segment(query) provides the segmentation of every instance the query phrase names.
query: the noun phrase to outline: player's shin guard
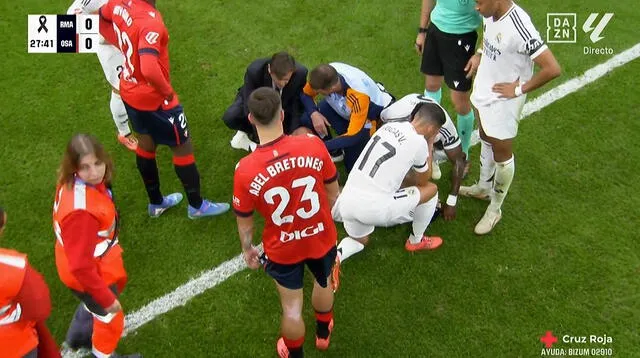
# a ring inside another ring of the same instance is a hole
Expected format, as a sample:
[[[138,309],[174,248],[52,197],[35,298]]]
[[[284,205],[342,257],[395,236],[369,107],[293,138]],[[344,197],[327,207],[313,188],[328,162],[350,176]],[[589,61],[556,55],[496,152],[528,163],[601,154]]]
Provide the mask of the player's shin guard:
[[[329,325],[333,317],[333,308],[327,312],[321,312],[315,311],[316,323],[316,336],[320,338],[325,338],[325,339],[329,336],[330,332]]]
[[[442,102],[441,101],[442,93],[442,88],[441,88],[434,92],[429,91],[425,89],[424,94],[427,97],[432,99],[438,103]]]
[[[513,156],[504,162],[496,163],[496,169],[493,189],[493,193],[489,207],[493,210],[496,211],[500,209],[503,203],[513,179],[515,171],[515,164],[514,157]]]
[[[493,151],[492,145],[488,142],[484,140],[481,140],[480,167],[480,175],[478,184],[481,188],[486,190],[490,189],[492,184],[495,172],[496,164],[494,160]]]
[[[337,255],[340,262],[343,262],[351,256],[363,250],[364,249],[364,245],[358,241],[350,237],[346,237],[338,243],[337,251]]]
[[[120,311],[115,314],[110,314],[101,317],[94,315],[93,322],[92,353],[98,358],[108,358],[116,349],[124,328],[124,315],[122,311]]]
[[[112,91],[111,94],[110,104],[110,108],[114,122],[120,135],[125,136],[129,135],[131,132],[129,128],[128,121],[128,117],[125,106],[119,94]]]
[[[457,119],[457,130],[460,136],[462,144],[462,149],[466,156],[468,161],[469,155],[469,151],[474,124],[474,113],[472,109],[469,113],[465,114],[458,114]]]
[[[163,200],[163,197],[160,190],[160,183],[157,165],[155,157],[156,157],[155,152],[148,152],[138,147],[136,150],[136,161],[137,167],[141,175],[151,204],[158,205],[162,204]]]
[[[200,191],[200,178],[195,161],[194,155],[192,154],[182,156],[174,156],[173,158],[174,168],[177,175],[182,183],[190,206],[198,210],[202,205],[202,199]]]
[[[410,242],[415,244],[420,242],[435,212],[437,206],[438,200],[438,196],[437,192],[435,196],[425,203],[418,205],[415,210],[414,219],[412,223],[413,235],[409,237]]]

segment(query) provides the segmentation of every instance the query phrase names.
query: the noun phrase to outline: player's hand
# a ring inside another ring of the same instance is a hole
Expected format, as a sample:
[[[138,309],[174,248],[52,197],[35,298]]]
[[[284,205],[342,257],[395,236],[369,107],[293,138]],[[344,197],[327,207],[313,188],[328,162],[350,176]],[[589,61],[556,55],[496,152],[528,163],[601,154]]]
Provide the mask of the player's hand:
[[[456,217],[456,206],[450,206],[445,203],[442,208],[443,216],[446,221],[450,221],[455,219]]]
[[[170,110],[176,107],[180,104],[177,94],[173,93],[172,95],[167,98],[164,99],[161,108],[165,111]]]
[[[110,306],[105,309],[107,313],[117,313],[117,312],[122,310],[122,308],[120,302],[116,299]]]
[[[328,133],[328,127],[332,127],[331,126],[329,122],[324,115],[317,111],[316,111],[311,114],[311,119],[315,130],[320,136],[321,137],[325,137]]]
[[[515,89],[519,84],[519,78],[515,81],[510,83],[499,83],[495,84],[492,88],[493,92],[498,93],[500,94],[500,98],[516,98]]]
[[[470,58],[465,67],[464,70],[467,73],[466,76],[467,79],[471,79],[475,74],[479,65],[481,57],[481,55],[477,53]]]
[[[419,55],[422,55],[424,49],[424,45],[426,37],[426,33],[421,32],[419,33],[418,33],[416,38],[415,45],[416,50]]]
[[[259,268],[260,266],[259,253],[257,249],[251,245],[251,249],[243,250],[243,257],[248,267],[255,270]]]

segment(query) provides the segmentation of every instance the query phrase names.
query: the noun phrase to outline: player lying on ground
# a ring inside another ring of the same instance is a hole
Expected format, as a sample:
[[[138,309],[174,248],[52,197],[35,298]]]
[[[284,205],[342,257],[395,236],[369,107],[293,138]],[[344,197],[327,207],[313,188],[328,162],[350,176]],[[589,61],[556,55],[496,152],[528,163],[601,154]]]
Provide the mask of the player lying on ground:
[[[386,123],[375,133],[356,162],[339,197],[333,210],[334,220],[343,222],[345,230],[349,236],[343,239],[338,246],[337,260],[333,270],[332,278],[336,290],[339,283],[340,264],[352,255],[362,250],[369,240],[369,236],[377,226],[386,227],[412,222],[412,232],[404,245],[407,251],[434,250],[442,244],[442,238],[423,236],[438,204],[437,186],[429,181],[431,177],[430,164],[430,154],[433,143],[441,127],[446,123],[446,113],[440,106],[432,102],[421,102],[415,106],[408,120]],[[406,174],[411,170],[417,172],[415,186],[400,189]]]

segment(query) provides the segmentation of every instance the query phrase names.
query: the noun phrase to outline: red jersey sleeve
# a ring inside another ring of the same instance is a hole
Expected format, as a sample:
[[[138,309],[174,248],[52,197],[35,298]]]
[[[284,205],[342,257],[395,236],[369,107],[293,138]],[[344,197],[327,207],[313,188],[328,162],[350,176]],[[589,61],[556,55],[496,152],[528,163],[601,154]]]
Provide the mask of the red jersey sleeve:
[[[243,170],[244,168],[241,161],[236,168],[234,176],[233,208],[236,215],[243,217],[248,217],[252,215],[255,207],[254,198],[252,194],[250,194],[250,182],[251,180]]]
[[[309,136],[313,137],[319,152],[321,153],[321,158],[323,162],[322,173],[325,185],[328,184],[338,179],[338,174],[337,169],[323,141],[319,137],[312,135]]]
[[[41,274],[34,270],[30,264],[28,264],[26,270],[23,284],[15,299],[15,300],[21,304],[23,317],[25,320],[36,321],[44,321],[49,315],[51,311],[51,303],[49,290]]]
[[[95,262],[93,255],[95,248],[95,239],[99,230],[99,221],[87,211],[79,210],[68,215],[61,224],[61,227],[64,238],[64,247],[71,272],[85,290],[101,307],[106,308],[113,304],[116,298],[103,281],[98,272],[98,268]]]
[[[164,37],[168,36],[165,25],[158,21],[147,21],[141,28],[139,32],[138,43],[138,51],[139,55],[148,54],[154,54],[157,56],[162,51],[163,43],[167,42]]]
[[[98,9],[98,12],[100,16],[100,19],[110,23],[112,22],[113,9],[115,5],[116,1],[112,0],[108,1],[108,2]]]

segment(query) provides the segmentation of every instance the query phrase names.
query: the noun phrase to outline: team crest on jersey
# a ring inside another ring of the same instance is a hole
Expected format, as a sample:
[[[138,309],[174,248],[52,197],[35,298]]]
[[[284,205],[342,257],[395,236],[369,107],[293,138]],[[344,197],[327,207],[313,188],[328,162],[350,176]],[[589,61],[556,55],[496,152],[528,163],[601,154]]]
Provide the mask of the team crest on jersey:
[[[495,38],[497,44],[500,44],[502,38],[502,34],[500,33],[499,32],[496,36],[496,40]]]
[[[273,150],[273,156],[276,157],[279,155],[278,151],[277,150]]]
[[[156,32],[148,32],[145,37],[145,40],[151,45],[153,45],[158,42],[157,41],[159,37],[159,34]]]

